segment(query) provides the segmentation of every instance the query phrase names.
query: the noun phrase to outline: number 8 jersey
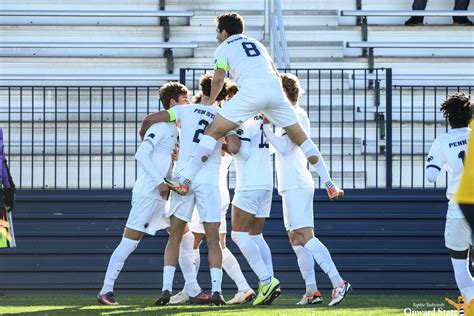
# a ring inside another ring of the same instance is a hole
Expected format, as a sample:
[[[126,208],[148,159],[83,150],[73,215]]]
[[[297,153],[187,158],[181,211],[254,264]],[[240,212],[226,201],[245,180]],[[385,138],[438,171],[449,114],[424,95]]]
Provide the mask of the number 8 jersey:
[[[214,105],[208,106],[200,104],[193,104],[189,105],[177,105],[169,109],[170,121],[175,121],[179,123],[180,127],[180,149],[175,170],[177,172],[184,169],[201,138],[205,129],[213,120],[219,108]],[[214,150],[193,181],[193,183],[205,183],[218,185],[219,179],[219,170],[221,159],[221,152],[222,142],[219,141]]]
[[[461,128],[451,129],[448,133],[440,135],[434,140],[426,161],[426,169],[433,168],[437,169],[440,172],[443,167],[448,173],[448,181],[449,181],[446,194],[448,199],[451,199],[456,190],[463,171],[463,163],[470,129],[467,127]]]
[[[214,54],[214,69],[218,68],[228,70],[238,86],[240,88],[244,82],[253,82],[263,80],[275,80],[276,76],[272,66],[272,60],[264,46],[257,40],[242,34],[236,34],[229,37],[219,45]]]

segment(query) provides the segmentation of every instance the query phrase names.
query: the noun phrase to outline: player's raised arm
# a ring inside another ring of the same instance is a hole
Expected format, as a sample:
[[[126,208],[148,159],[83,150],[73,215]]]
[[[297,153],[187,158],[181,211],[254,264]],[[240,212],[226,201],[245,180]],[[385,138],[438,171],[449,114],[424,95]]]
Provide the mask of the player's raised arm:
[[[155,123],[164,122],[170,122],[170,115],[168,111],[166,110],[167,111],[162,111],[151,114],[146,117],[145,118],[142,123],[141,128],[139,133],[142,140],[144,139],[145,134],[149,127]]]
[[[215,68],[215,71],[212,79],[211,88],[211,92],[209,98],[208,105],[214,103],[218,95],[222,89],[225,81],[226,75],[226,69],[222,68]],[[219,66],[217,62],[216,67],[223,67],[223,65]]]
[[[263,131],[265,135],[265,136],[280,154],[284,156],[289,154],[294,147],[296,146],[289,138],[285,132],[281,137],[276,136],[267,123],[263,127]]]

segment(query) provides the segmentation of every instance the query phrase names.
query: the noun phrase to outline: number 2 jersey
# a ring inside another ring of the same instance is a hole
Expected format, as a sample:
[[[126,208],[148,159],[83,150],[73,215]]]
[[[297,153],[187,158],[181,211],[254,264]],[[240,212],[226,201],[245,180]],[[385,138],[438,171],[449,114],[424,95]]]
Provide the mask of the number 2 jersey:
[[[247,160],[243,159],[239,154],[234,157],[234,161],[236,172],[236,184],[235,191],[246,191],[262,189],[265,190],[273,190],[273,166],[270,154],[268,141],[263,132],[263,118],[260,114],[243,123],[236,131],[241,141],[241,151],[243,146],[250,146],[250,154]]]
[[[180,149],[176,166],[174,171],[178,172],[183,169],[188,163],[192,153],[199,142],[203,134],[205,129],[213,120],[219,108],[214,105],[208,106],[200,104],[191,104],[189,105],[177,105],[169,109],[170,121],[175,121],[180,123],[181,130],[180,137]],[[221,161],[221,152],[222,142],[218,141],[216,146],[206,162],[195,176],[193,183],[202,183],[219,185],[219,169]]]
[[[442,167],[448,172],[448,185],[446,195],[450,201],[456,190],[463,171],[463,162],[470,130],[467,126],[464,128],[451,129],[449,132],[439,136],[434,140],[426,161],[426,169],[431,168],[437,168],[440,172]]]
[[[253,82],[263,80],[265,81],[278,79],[272,67],[272,60],[265,47],[257,40],[242,34],[236,34],[229,37],[219,45],[214,54],[215,69],[219,68],[227,71],[228,70],[239,88],[246,82]]]

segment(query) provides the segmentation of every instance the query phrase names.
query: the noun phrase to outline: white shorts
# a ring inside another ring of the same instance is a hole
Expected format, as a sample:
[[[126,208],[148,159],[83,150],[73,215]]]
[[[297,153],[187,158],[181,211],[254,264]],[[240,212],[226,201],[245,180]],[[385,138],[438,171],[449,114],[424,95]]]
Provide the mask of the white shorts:
[[[230,100],[225,103],[218,113],[226,119],[231,121],[239,125],[261,112],[277,127],[286,127],[299,122],[294,109],[289,102],[284,93],[280,82],[276,79],[268,82],[262,81],[247,82],[240,87],[238,93]]]
[[[270,213],[272,200],[272,191],[268,190],[260,189],[261,190],[241,191],[236,191],[233,198],[232,203],[233,205],[246,212],[254,215],[258,218],[266,218],[270,217]]]
[[[464,251],[469,249],[472,243],[472,231],[469,224],[466,219],[456,218],[448,218],[446,221],[445,231],[444,235],[445,239],[445,244],[446,248],[456,251]]]
[[[282,192],[282,199],[284,220],[284,224],[287,231],[291,231],[306,227],[314,227],[313,201],[314,191],[313,189],[294,189],[292,190],[287,190]]]
[[[170,219],[164,216],[168,208],[168,202],[164,200],[151,198],[133,194],[132,197],[132,205],[126,225],[126,227],[134,230],[153,235],[159,230],[168,228],[170,225],[169,220]]]
[[[192,216],[191,222],[188,223],[189,229],[193,232],[203,234],[205,234],[204,226],[203,225],[200,221],[199,213],[198,213],[196,209],[195,209]],[[230,204],[228,203],[224,205],[223,205],[221,209],[221,223],[219,229],[219,234],[226,234],[227,232],[227,227],[226,216],[228,208]]]
[[[181,196],[175,192],[171,192],[170,211],[166,216],[169,217],[172,215],[186,222],[191,222],[193,211],[196,205],[199,214],[200,222],[206,222],[213,223],[221,221],[221,206],[219,189],[218,185],[206,184],[191,184],[190,192],[185,196]]]

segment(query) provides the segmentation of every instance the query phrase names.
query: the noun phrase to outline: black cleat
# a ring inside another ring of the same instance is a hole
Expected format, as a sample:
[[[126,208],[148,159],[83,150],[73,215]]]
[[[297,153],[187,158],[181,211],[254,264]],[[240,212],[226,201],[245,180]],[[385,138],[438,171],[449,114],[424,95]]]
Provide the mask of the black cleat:
[[[275,299],[277,299],[281,294],[281,290],[279,286],[271,295],[271,296],[261,304],[266,305],[271,305]]]
[[[423,17],[412,17],[405,21],[404,25],[407,26],[419,26],[423,25]]]
[[[211,298],[211,303],[215,305],[215,306],[226,305],[226,302],[223,297],[221,293],[217,292],[214,292]]]
[[[155,301],[154,305],[158,305],[163,306],[168,304],[170,300],[171,296],[171,295],[170,291],[166,290],[164,292],[163,290],[159,298]]]
[[[212,296],[211,292],[207,290],[202,290],[197,296],[193,297],[189,297],[189,303],[193,305],[211,304]]]
[[[106,305],[110,305],[114,306],[115,305],[119,305],[119,304],[116,300],[114,295],[113,292],[108,292],[105,294],[100,294],[100,292],[97,296],[97,299],[100,304]]]

